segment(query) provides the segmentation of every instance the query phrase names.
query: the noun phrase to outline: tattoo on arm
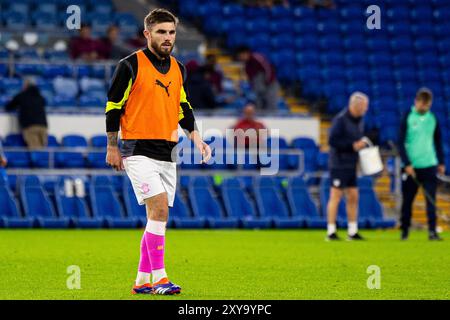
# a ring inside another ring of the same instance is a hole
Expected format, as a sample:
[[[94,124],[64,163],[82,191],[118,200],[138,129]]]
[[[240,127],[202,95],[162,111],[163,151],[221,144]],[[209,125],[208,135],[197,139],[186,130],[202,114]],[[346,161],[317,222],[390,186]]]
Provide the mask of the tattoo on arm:
[[[110,146],[118,146],[118,132],[107,132],[107,145]]]

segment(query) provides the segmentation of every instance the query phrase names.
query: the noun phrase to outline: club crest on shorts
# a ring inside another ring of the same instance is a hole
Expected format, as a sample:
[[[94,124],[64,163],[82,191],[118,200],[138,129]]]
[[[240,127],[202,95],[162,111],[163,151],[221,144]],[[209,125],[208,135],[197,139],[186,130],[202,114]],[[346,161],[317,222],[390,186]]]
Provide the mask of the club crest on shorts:
[[[339,179],[334,179],[333,182],[333,186],[335,187],[339,187],[341,183]]]
[[[143,183],[141,187],[143,193],[146,194],[150,191],[150,188],[148,184],[147,183]]]

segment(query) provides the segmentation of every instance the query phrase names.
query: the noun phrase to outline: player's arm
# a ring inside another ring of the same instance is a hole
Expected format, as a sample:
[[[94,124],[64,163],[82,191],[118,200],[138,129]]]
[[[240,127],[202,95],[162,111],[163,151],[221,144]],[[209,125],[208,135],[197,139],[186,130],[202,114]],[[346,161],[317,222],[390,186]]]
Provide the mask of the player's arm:
[[[107,144],[107,153],[106,160],[107,164],[117,170],[123,170],[123,164],[118,144],[118,134],[120,127],[120,118],[125,104],[128,98],[131,89],[133,72],[129,62],[123,59],[118,65],[113,77],[111,85],[108,94],[108,99],[105,110],[106,118]]]
[[[443,175],[444,173],[445,175],[445,164],[444,159],[445,161],[443,146],[441,131],[441,128],[438,120],[436,118],[436,125],[434,133],[434,142],[436,153],[438,160],[438,173]]]

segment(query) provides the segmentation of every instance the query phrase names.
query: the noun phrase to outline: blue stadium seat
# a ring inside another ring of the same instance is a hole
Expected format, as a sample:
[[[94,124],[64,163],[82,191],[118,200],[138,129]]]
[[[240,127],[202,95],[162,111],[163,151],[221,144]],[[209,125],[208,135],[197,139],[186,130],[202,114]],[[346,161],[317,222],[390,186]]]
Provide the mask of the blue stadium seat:
[[[192,229],[200,228],[204,228],[206,224],[206,218],[197,216],[190,213],[190,209],[186,202],[183,198],[182,195],[177,192],[175,195],[174,203],[173,207],[169,208],[169,224],[174,226],[175,228]]]
[[[2,78],[4,79],[0,79],[0,90],[2,90],[7,93],[11,95],[15,95],[17,93],[22,89],[23,85],[23,80],[20,78]]]
[[[243,7],[241,5],[232,3],[227,3],[222,6],[222,12],[225,17],[234,17],[238,16],[243,17],[245,13],[245,11]]]
[[[395,219],[388,219],[384,218],[383,209],[379,201],[376,197],[374,190],[371,186],[367,187],[359,187],[359,224],[364,223],[366,224],[366,227],[379,228],[390,228],[395,227],[396,223]]]
[[[119,27],[121,31],[124,35],[132,36],[136,34],[139,28],[136,19],[132,14],[128,13],[116,13],[115,18],[115,22]]]
[[[48,135],[48,141],[47,146],[50,147],[59,147],[59,143],[54,135]]]
[[[79,152],[62,151],[58,151],[56,152],[55,153],[55,167],[60,168],[84,168],[86,163],[85,162],[85,158],[83,153]]]
[[[315,20],[307,19],[303,20],[299,20],[295,19],[293,24],[292,27],[293,31],[298,35],[302,35],[306,34],[313,35],[318,32],[317,31],[317,23]]]
[[[304,20],[308,19],[315,20],[316,18],[315,10],[314,10],[311,8],[304,6],[297,6],[293,7],[293,14],[296,20]]]
[[[47,151],[31,151],[30,154],[31,163],[32,167],[37,168],[49,168],[50,166],[50,153]]]
[[[70,219],[72,226],[79,228],[99,228],[103,226],[103,221],[99,218],[90,216],[88,206],[85,198],[77,197],[75,194],[71,196],[65,194],[64,181],[69,177],[60,177],[55,185],[54,191],[56,206],[60,216],[66,217]]]
[[[32,20],[38,30],[47,31],[51,31],[58,27],[58,21],[57,14],[55,13],[39,11],[35,11],[32,16]]]
[[[221,3],[214,1],[211,1],[207,2],[203,2],[199,5],[197,10],[198,14],[199,15],[203,18],[214,15],[221,15],[222,12]]]
[[[141,226],[145,227],[147,223],[146,205],[140,205],[137,201],[133,188],[129,179],[123,179],[123,188],[122,192],[124,201],[125,208],[129,217],[136,217],[139,222]]]
[[[45,13],[56,14],[58,9],[56,3],[53,3],[49,1],[45,2],[39,3],[36,5],[36,11],[38,12]]]
[[[108,0],[102,0],[100,1],[91,1],[91,8],[93,12],[104,15],[111,15],[114,9],[112,3]]]
[[[73,151],[59,151],[55,152],[55,166],[58,168],[81,168],[85,167],[85,160],[84,151]],[[87,143],[86,139],[82,136],[78,135],[67,135],[62,138],[62,147],[69,148],[83,148],[87,147]]]
[[[259,212],[261,217],[271,217],[276,228],[300,228],[302,225],[302,219],[297,216],[290,216],[289,211],[277,187],[273,178],[269,177],[257,177],[254,181],[254,186],[253,188],[257,206]]]
[[[73,98],[77,96],[78,92],[78,85],[75,79],[69,78],[58,77],[53,80],[54,90],[55,94],[58,95],[70,98]]]
[[[27,151],[5,151],[5,155],[8,160],[8,166],[12,168],[28,168],[31,166],[31,162],[30,155]]]
[[[92,168],[105,169],[110,168],[106,163],[106,152],[102,151],[97,151],[99,152],[94,151],[90,151],[87,155],[86,159],[88,167]]]
[[[254,204],[245,190],[241,181],[237,178],[228,178],[223,181],[221,185],[221,195],[224,202],[225,209],[228,215],[228,216],[237,218],[242,226],[247,229],[260,228],[271,228],[272,222],[270,217],[258,217],[256,209]]]
[[[90,145],[95,148],[106,148],[107,144],[107,136],[105,135],[95,135],[90,138]]]
[[[266,19],[264,18],[253,18],[246,21],[244,25],[247,32],[255,33],[256,32],[269,32],[269,24],[268,24]]]
[[[304,180],[300,177],[293,177],[288,180],[287,190],[286,191],[288,201],[292,214],[301,218],[305,226],[309,228],[325,228],[327,224],[326,217],[319,216],[317,209],[314,203],[311,198]]]
[[[44,55],[45,59],[52,61],[65,61],[69,59],[69,56],[67,52],[58,50],[49,49],[45,51]]]
[[[411,37],[405,36],[400,36],[398,37],[393,37],[390,42],[391,48],[394,52],[401,52],[410,51],[414,50],[413,41]]]
[[[191,201],[193,211],[196,216],[205,218],[209,227],[214,228],[234,228],[238,227],[239,219],[232,217],[225,217],[225,216],[219,201],[213,190],[209,181],[206,177],[200,176],[198,177],[194,177],[191,184],[188,188],[189,197]]]
[[[293,18],[293,11],[286,7],[281,5],[275,5],[270,8],[270,13],[274,21],[275,20],[279,21],[284,20],[288,20]]]
[[[324,170],[324,171],[328,169],[328,164],[329,154],[326,152],[320,152],[320,150],[317,154],[317,169],[320,170]]]
[[[92,95],[92,93],[88,93],[90,94],[84,94],[80,96],[78,105],[81,107],[99,107],[103,108],[106,100],[106,94],[101,97],[98,95]]]
[[[10,3],[8,7],[8,11],[11,12],[15,12],[22,13],[26,15],[28,14],[29,10],[29,6],[27,3],[21,2],[23,3]]]
[[[317,167],[317,155],[319,151],[318,147],[312,138],[307,138],[303,137],[299,137],[292,140],[291,144],[293,148],[297,149],[302,150],[304,154],[303,156],[304,158],[305,172],[314,172]]]
[[[106,33],[108,29],[111,24],[110,22],[111,20],[111,15],[108,13],[99,13],[94,11],[92,14],[90,21],[91,27],[92,27],[92,31],[98,33]],[[129,28],[134,28],[130,25],[126,27]]]
[[[3,18],[5,26],[5,27],[11,30],[21,31],[25,30],[28,24],[28,22],[27,13],[14,11],[8,11],[3,13]]]
[[[52,106],[55,107],[73,107],[77,105],[76,99],[72,97],[68,97],[63,95],[55,95],[52,100]]]
[[[125,216],[122,206],[117,195],[113,189],[111,178],[106,176],[93,176],[89,188],[89,192],[92,204],[93,216],[103,218],[106,225],[110,228],[134,228],[138,226],[139,222],[138,218],[134,217]]]
[[[70,222],[69,218],[56,215],[54,207],[47,193],[44,189],[38,177],[36,176],[24,176],[20,181],[20,195],[24,210],[26,216],[34,218],[37,226],[45,228],[67,228]]]
[[[8,134],[5,138],[4,142],[4,146],[7,147],[26,147],[26,144],[23,138],[22,134]]]
[[[74,135],[67,135],[62,138],[62,146],[65,147],[86,147],[88,146],[87,141],[84,136],[78,135],[72,134]]]
[[[60,93],[64,93],[68,95],[72,92],[73,85],[68,83],[74,81],[73,79],[69,78],[63,78],[66,77],[70,77],[72,74],[72,70],[69,65],[61,64],[43,64],[42,67],[42,75],[46,78],[51,79],[55,79],[54,86],[55,92]],[[62,84],[63,86],[59,88],[59,82],[59,78],[64,79]]]
[[[17,202],[15,198],[8,185],[7,181],[0,177],[0,208],[2,208],[0,215],[0,227],[11,228],[31,228],[33,225],[33,218],[24,217],[22,216]]]

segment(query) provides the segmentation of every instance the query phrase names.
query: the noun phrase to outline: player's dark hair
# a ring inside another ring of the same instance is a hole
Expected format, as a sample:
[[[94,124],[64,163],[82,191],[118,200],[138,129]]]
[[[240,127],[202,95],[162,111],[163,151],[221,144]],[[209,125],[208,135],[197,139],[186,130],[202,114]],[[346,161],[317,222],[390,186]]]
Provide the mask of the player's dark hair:
[[[433,97],[433,94],[431,90],[425,87],[423,87],[419,89],[416,94],[416,99],[422,101],[426,103],[432,101]]]
[[[171,22],[175,24],[176,27],[178,23],[178,18],[168,10],[163,8],[159,8],[153,10],[145,17],[144,22],[145,29],[150,30],[151,27],[155,24],[163,23],[167,22]]]

